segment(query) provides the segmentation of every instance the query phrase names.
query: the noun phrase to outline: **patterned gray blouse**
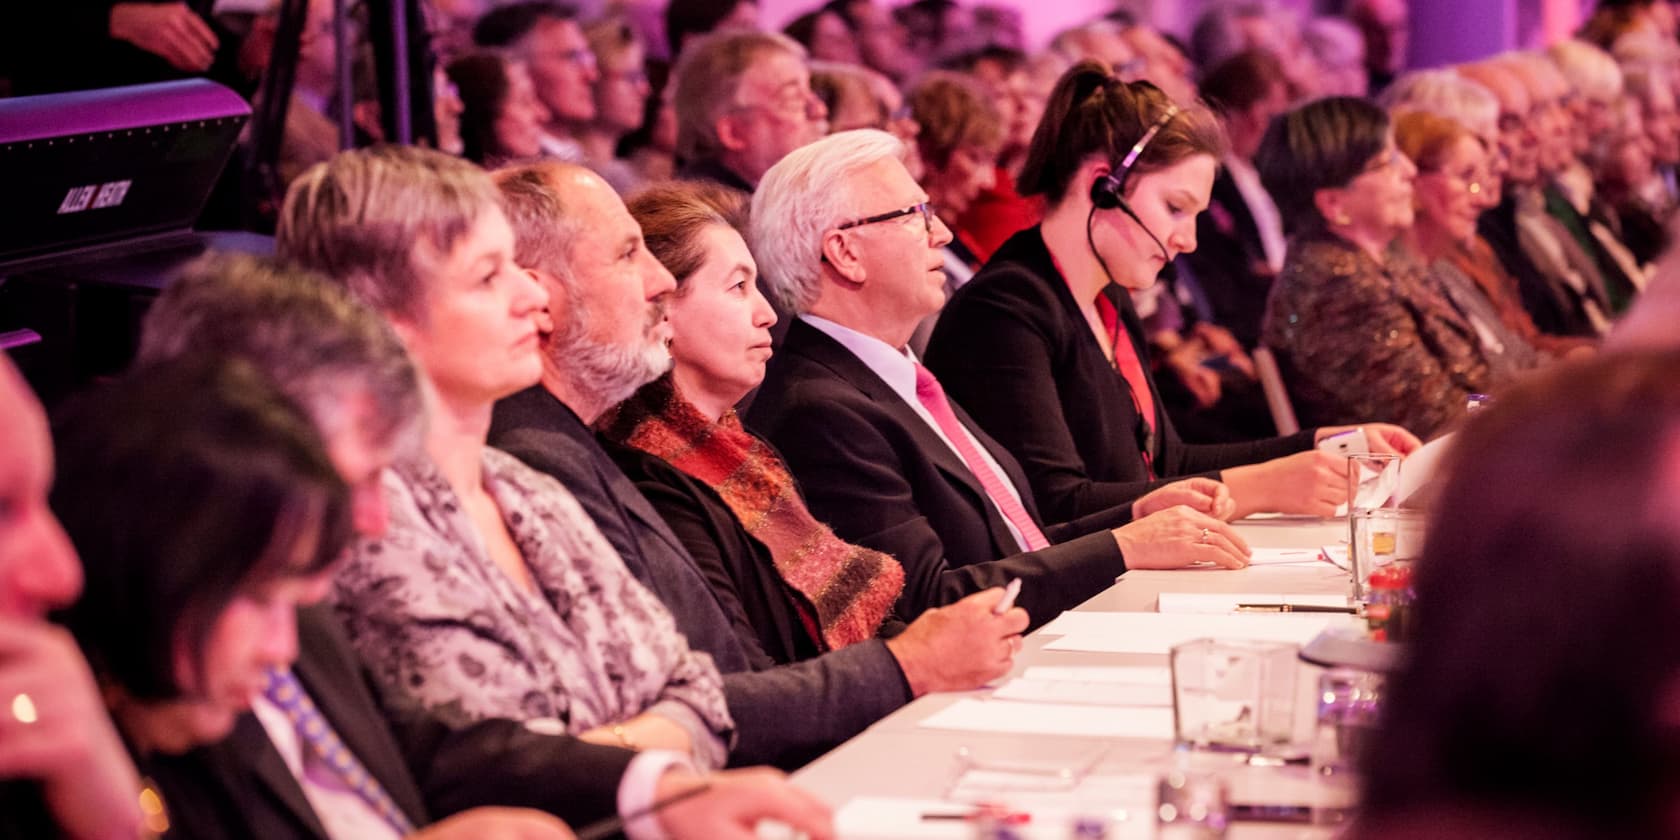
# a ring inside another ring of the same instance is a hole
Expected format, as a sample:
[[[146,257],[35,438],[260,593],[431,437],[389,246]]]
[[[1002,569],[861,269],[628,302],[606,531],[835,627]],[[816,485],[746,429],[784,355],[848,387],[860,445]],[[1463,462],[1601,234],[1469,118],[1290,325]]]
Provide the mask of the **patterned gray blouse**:
[[[362,659],[398,702],[414,702],[458,723],[493,717],[558,720],[573,734],[650,712],[674,721],[690,733],[696,761],[705,768],[722,766],[733,731],[718,673],[708,655],[690,649],[658,598],[636,581],[581,507],[558,482],[487,446],[482,459],[484,482],[536,582],[537,592],[527,591],[494,564],[457,496],[430,459],[418,459],[386,471],[384,487],[391,523],[383,538],[359,541],[336,576],[332,599]]]

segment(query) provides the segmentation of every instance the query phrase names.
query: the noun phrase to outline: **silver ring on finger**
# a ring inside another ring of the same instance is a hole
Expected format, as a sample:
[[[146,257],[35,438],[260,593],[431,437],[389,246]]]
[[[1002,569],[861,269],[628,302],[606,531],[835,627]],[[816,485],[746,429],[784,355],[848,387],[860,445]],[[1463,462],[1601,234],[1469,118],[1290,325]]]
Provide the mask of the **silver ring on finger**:
[[[1203,544],[1208,544],[1210,537],[1210,529],[1203,527],[1200,532],[1200,535],[1198,539],[1198,543]]]

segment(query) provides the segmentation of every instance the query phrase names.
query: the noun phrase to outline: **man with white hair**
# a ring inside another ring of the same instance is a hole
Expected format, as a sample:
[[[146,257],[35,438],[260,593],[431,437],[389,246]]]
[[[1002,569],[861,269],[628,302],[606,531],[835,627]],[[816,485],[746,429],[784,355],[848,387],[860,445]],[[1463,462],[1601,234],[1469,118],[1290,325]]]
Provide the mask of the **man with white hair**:
[[[636,576],[662,599],[692,647],[709,653],[724,676],[724,692],[732,715],[739,722],[732,761],[797,766],[844,741],[924,692],[973,689],[1000,674],[984,661],[982,640],[995,621],[991,600],[904,618],[914,620],[893,638],[867,640],[800,661],[766,650],[748,615],[782,608],[797,616],[797,605],[765,602],[788,597],[780,588],[712,588],[717,572],[703,567],[613,459],[590,428],[602,414],[671,368],[670,327],[663,311],[677,284],[645,246],[640,227],[605,180],[579,166],[546,161],[495,174],[515,232],[515,259],[549,289],[551,328],[542,334],[543,376],[540,383],[496,403],[490,434],[492,444],[559,480],[574,495]],[[726,555],[736,549],[721,539],[714,552]]]
[[[747,423],[777,446],[806,491],[809,508],[844,539],[894,555],[906,569],[902,603],[939,604],[1021,577],[1019,604],[1040,624],[1108,587],[1126,568],[1171,568],[1187,564],[1208,534],[1220,534],[1218,562],[1236,568],[1246,564],[1244,542],[1225,522],[1184,505],[1154,512],[1181,501],[1228,514],[1224,486],[1200,478],[1167,486],[1135,502],[1062,524],[1042,524],[1020,465],[968,418],[905,347],[918,323],[944,305],[941,249],[953,235],[928,204],[928,197],[899,162],[899,142],[881,131],[861,130],[831,136],[791,153],[767,172],[752,202],[751,241],[760,269],[780,303],[797,315],[747,416]]]

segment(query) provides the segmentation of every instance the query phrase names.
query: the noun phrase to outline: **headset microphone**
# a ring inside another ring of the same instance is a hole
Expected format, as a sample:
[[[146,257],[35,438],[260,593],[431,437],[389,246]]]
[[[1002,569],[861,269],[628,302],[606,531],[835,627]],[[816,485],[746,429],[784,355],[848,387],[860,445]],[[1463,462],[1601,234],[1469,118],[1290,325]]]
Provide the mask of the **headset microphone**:
[[[1166,110],[1137,141],[1114,170],[1098,178],[1092,183],[1090,197],[1093,208],[1087,219],[1087,238],[1093,254],[1112,279],[1105,262],[1095,248],[1091,228],[1095,210],[1119,209],[1134,221],[1157,246],[1160,251],[1167,270],[1171,271],[1172,263],[1170,253],[1164,244],[1130,207],[1123,197],[1125,181],[1135,163],[1149,143],[1180,110],[1176,105],[1169,104]]]

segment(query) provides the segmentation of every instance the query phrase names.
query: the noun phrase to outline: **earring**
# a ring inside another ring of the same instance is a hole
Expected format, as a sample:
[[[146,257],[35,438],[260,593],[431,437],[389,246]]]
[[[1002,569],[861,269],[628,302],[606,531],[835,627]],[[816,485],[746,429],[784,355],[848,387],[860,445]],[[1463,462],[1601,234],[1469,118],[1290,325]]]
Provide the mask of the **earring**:
[[[1339,213],[1334,220],[1334,223],[1341,226],[1346,226],[1352,223],[1352,218],[1345,213]]]

